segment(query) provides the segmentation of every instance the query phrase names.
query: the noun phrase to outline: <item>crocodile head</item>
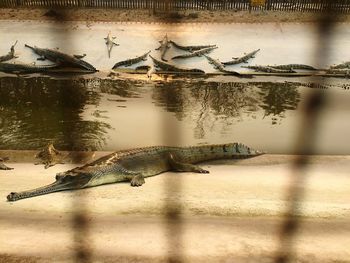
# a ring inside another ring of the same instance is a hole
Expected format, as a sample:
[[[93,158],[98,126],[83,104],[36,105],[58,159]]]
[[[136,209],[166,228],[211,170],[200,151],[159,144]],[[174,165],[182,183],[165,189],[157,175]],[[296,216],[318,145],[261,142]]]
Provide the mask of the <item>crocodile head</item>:
[[[72,190],[84,188],[89,181],[93,177],[86,173],[78,173],[74,174],[69,171],[62,173],[58,173],[56,176],[56,180],[54,183],[41,187],[30,190],[19,192],[11,192],[7,197],[7,201],[15,201],[36,196],[43,195],[55,192],[67,190]]]

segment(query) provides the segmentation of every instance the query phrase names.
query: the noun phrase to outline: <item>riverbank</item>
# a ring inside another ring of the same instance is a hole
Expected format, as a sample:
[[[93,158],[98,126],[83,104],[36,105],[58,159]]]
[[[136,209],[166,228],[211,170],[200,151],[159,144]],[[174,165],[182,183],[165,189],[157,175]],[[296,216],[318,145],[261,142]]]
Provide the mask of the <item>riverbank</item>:
[[[6,196],[9,192],[35,188],[52,182],[56,173],[75,167],[77,164],[57,165],[46,170],[42,165],[21,162],[21,157],[11,154],[17,162],[6,164],[16,169],[9,171],[0,171],[0,233],[7,241],[0,244],[0,262],[70,262],[77,248],[74,239],[73,220],[77,211],[84,211],[86,219],[84,241],[92,252],[95,261],[112,262],[164,262],[169,255],[180,253],[187,262],[248,262],[270,262],[279,245],[278,234],[287,208],[286,197],[292,174],[290,167],[293,156],[281,155],[265,155],[250,159],[231,161],[219,161],[200,165],[205,169],[209,170],[211,174],[177,173],[166,173],[147,179],[143,187],[133,188],[127,183],[106,185],[77,191],[60,192],[13,202],[6,202]],[[346,262],[350,255],[350,249],[346,246],[350,241],[350,228],[347,220],[350,214],[350,201],[348,193],[350,182],[348,174],[350,163],[350,156],[313,156],[307,171],[307,183],[305,187],[305,195],[300,206],[300,219],[302,223],[297,235],[296,243],[298,262]],[[167,219],[168,212],[165,208],[170,206],[181,210],[179,221]],[[180,244],[175,251],[171,244],[179,240]],[[94,159],[102,154],[97,152]]]
[[[19,9],[0,9],[0,20],[26,20],[49,21],[85,21],[89,23],[93,21],[100,22],[136,22],[155,23],[159,22],[200,23],[264,23],[295,22],[299,23],[310,22],[315,22],[319,20],[321,14],[306,12],[260,11],[251,11],[253,12],[230,10],[226,11],[222,10],[218,10],[212,11],[208,10],[196,11],[192,10],[180,11],[166,13],[158,11],[134,9],[117,9],[113,10],[101,9],[60,9],[58,10],[17,8]],[[335,19],[339,22],[350,22],[350,15],[346,14],[338,14]]]

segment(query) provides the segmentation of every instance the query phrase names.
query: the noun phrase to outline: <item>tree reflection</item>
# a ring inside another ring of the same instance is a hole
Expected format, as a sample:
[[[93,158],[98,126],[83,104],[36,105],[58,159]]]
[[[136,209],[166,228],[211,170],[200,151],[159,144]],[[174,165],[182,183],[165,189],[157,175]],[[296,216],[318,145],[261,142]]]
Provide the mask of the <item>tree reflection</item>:
[[[165,110],[174,114],[179,122],[187,122],[194,130],[194,138],[203,140],[210,131],[219,130],[219,134],[225,134],[233,124],[251,119],[265,118],[273,124],[281,123],[287,111],[296,109],[300,100],[299,87],[300,83],[244,82],[233,82],[227,83],[203,81],[196,79],[150,82],[146,82],[138,80],[105,79],[89,78],[53,79],[46,77],[18,78],[13,77],[1,77],[0,82],[0,149],[37,149],[52,141],[61,150],[95,150],[100,149],[107,144],[107,135],[112,127],[106,118],[98,117],[103,107],[96,109],[106,96],[100,93],[106,93],[114,96],[107,96],[107,101],[115,101],[118,108],[121,101],[124,107],[129,104],[127,98],[135,98],[144,97],[144,93],[152,92],[152,100],[148,101]],[[95,118],[83,117],[90,105],[96,111]],[[128,129],[127,125],[122,126],[118,125],[118,129]],[[126,108],[123,114],[129,114]]]
[[[188,86],[189,85],[182,81],[175,81],[171,82],[156,82],[154,90],[152,97],[156,105],[164,108],[166,111],[175,113],[175,115],[180,121],[184,118],[186,113],[185,104],[186,98],[187,96],[185,92]]]
[[[86,104],[97,104],[100,98],[98,92],[87,88],[85,80],[79,79],[61,79],[57,80],[41,77],[27,78],[2,77],[0,81],[0,149],[36,149],[41,147],[48,142],[54,142],[59,149],[70,150],[93,150],[101,148],[105,143],[107,130],[111,128],[108,124],[98,121],[86,121],[82,119],[81,114]]]
[[[267,83],[262,83],[258,84],[259,89],[259,93],[261,96],[261,102],[260,107],[265,110],[264,116],[272,116],[272,124],[276,124],[284,118],[286,110],[295,110],[300,100],[300,94],[297,89],[299,84],[293,83],[277,83],[279,84],[269,82]]]
[[[156,105],[161,107],[170,112],[174,112],[176,117],[181,121],[185,115],[189,115],[196,124],[194,130],[194,134],[195,138],[200,139],[204,138],[207,130],[211,130],[216,123],[221,122],[223,131],[232,124],[238,122],[251,118],[256,119],[259,111],[263,117],[271,115],[272,125],[283,119],[285,111],[290,110],[295,110],[300,100],[300,96],[297,88],[299,84],[293,83],[284,84],[278,83],[268,83],[255,82],[246,83],[236,82],[226,83],[198,81],[194,82],[175,81],[163,83],[161,82],[157,84],[153,95]]]

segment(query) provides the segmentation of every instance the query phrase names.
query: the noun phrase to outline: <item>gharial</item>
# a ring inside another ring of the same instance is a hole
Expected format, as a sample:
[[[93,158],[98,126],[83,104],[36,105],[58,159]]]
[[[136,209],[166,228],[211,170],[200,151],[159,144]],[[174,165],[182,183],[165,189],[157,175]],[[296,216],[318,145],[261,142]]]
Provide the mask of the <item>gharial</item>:
[[[176,66],[172,64],[168,63],[158,60],[150,55],[149,55],[153,61],[155,67],[170,72],[179,72],[196,73],[203,74],[205,73],[203,70],[194,68],[184,68]]]
[[[47,59],[53,62],[61,65],[64,64],[75,67],[77,67],[88,70],[88,71],[97,72],[96,68],[87,62],[81,59],[82,56],[72,55],[66,54],[60,51],[52,49],[44,48],[40,48],[35,46],[33,47],[26,44],[25,43],[25,47],[27,47],[31,49],[37,54],[40,56],[37,60],[43,60]]]
[[[166,61],[168,60],[166,58],[165,60],[165,55],[167,51],[171,46],[170,47],[170,42],[169,42],[167,34],[163,37],[163,39],[159,41],[160,45],[159,47],[154,50],[160,50],[161,52],[161,60]]]
[[[41,65],[35,65],[35,63],[31,64],[11,63],[1,62],[0,65],[0,70],[1,72],[17,74],[42,73],[47,72],[49,72],[59,67],[59,64]]]
[[[35,158],[41,159],[41,161],[34,164],[36,164],[36,165],[40,164],[44,164],[45,169],[46,169],[57,164],[64,164],[63,159],[62,153],[57,150],[52,143],[50,143],[45,147],[40,151],[40,152],[35,155]]]
[[[111,51],[114,45],[119,46],[119,44],[115,43],[114,40],[116,37],[112,37],[111,34],[111,32],[109,32],[106,38],[104,38],[106,42],[108,53],[108,57],[110,58]]]
[[[10,60],[14,58],[17,58],[16,54],[15,56],[15,52],[14,48],[17,43],[17,40],[11,47],[9,52],[7,52],[9,53],[3,56],[0,56],[0,62],[2,62]]]
[[[5,165],[4,162],[5,161],[9,160],[9,158],[7,157],[2,157],[4,158],[0,158],[0,170],[12,170],[15,168],[11,168]]]
[[[185,147],[174,147],[160,146],[140,148],[120,151],[110,154],[88,164],[60,173],[56,174],[56,181],[49,185],[26,191],[18,192],[11,192],[7,197],[7,201],[15,201],[22,199],[64,190],[72,190],[120,182],[130,182],[132,186],[140,186],[144,184],[146,177],[154,176],[167,171],[205,173],[209,172],[194,164],[196,163],[218,159],[233,159],[254,157],[264,153],[239,143],[226,144]]]
[[[129,59],[117,62],[113,67],[112,69],[115,69],[121,66],[130,66],[134,64],[138,63],[142,61],[146,61],[148,56],[148,54],[152,51],[149,51],[140,56],[138,56],[134,58]]]

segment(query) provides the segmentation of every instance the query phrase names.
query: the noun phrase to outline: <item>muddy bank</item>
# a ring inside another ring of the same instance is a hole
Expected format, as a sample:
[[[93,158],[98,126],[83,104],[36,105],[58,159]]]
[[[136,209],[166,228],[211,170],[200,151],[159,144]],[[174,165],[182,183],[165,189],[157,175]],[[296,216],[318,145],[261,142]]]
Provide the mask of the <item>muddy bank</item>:
[[[251,217],[262,216],[274,217],[283,215],[286,208],[286,203],[285,199],[291,175],[290,166],[293,157],[278,155],[264,155],[252,159],[209,162],[201,165],[204,169],[209,170],[211,174],[177,173],[166,173],[146,179],[146,184],[139,188],[132,188],[128,183],[112,184],[76,191],[60,192],[14,202],[7,202],[6,197],[10,192],[15,191],[27,190],[48,184],[54,181],[56,173],[65,171],[74,168],[77,164],[56,165],[48,169],[44,169],[43,165],[35,165],[31,163],[6,163],[16,169],[8,171],[0,171],[0,212],[4,215],[28,213],[39,216],[48,213],[52,214],[73,213],[75,208],[71,206],[71,202],[76,198],[82,197],[87,198],[88,209],[91,213],[109,216],[125,214],[132,215],[165,215],[165,207],[169,202],[181,204],[181,208],[184,214],[190,216],[247,216]],[[350,163],[349,156],[314,156],[308,171],[309,182],[305,187],[306,195],[299,214],[303,217],[312,218],[344,218],[350,215],[348,188],[350,179],[347,175]],[[181,189],[173,189],[169,194],[166,190],[167,185],[174,185],[181,183]],[[47,204],[43,208],[43,201]]]
[[[320,14],[311,13],[274,11],[276,12],[254,11],[250,13],[247,11],[237,11],[233,10],[223,11],[219,10],[213,11],[206,10],[200,11],[189,10],[172,12],[168,13],[160,12],[155,13],[151,10],[124,9],[118,10],[92,9],[74,9],[66,10],[62,9],[53,11],[46,9],[0,9],[0,18],[3,20],[34,20],[81,21],[87,21],[88,24],[91,21],[122,22],[170,22],[193,23],[253,23],[276,22],[313,22],[318,21]],[[350,15],[341,14],[336,16],[336,20],[340,22],[350,21]]]
[[[24,190],[53,182],[55,173],[72,168],[76,165],[57,165],[48,169],[28,163],[8,163],[16,170],[0,172],[0,235],[6,238],[6,242],[0,242],[0,261],[13,262],[73,262],[77,247],[73,223],[77,207],[85,211],[87,231],[83,233],[85,245],[89,248],[94,261],[113,262],[166,262],[168,256],[180,254],[186,262],[271,262],[279,245],[278,235],[286,208],[286,192],[291,179],[290,161],[292,157],[276,155],[267,155],[247,160],[227,161],[203,164],[200,166],[209,170],[211,174],[175,173],[166,173],[146,179],[146,184],[139,188],[132,188],[128,183],[107,185],[76,191],[55,193],[10,203],[5,198],[10,191]],[[350,255],[349,244],[350,231],[348,221],[350,211],[348,190],[350,185],[349,170],[349,156],[318,156],[313,158],[307,174],[306,194],[300,206],[302,224],[296,237],[297,262],[346,262]],[[182,212],[179,218],[180,226],[175,220],[167,221],[165,206],[173,205]],[[172,191],[166,191],[170,186]]]

